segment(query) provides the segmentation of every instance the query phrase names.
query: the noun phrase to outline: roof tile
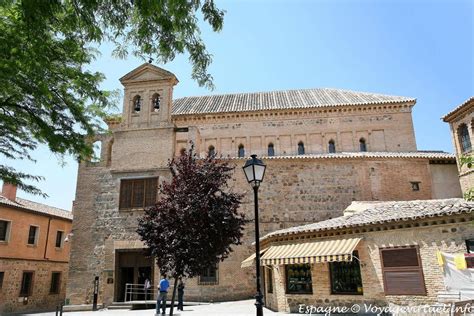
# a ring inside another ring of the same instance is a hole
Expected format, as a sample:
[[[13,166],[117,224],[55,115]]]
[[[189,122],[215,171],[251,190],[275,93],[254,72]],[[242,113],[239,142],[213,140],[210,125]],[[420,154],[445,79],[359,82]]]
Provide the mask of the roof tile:
[[[217,113],[272,110],[293,109],[342,106],[355,105],[364,105],[394,103],[415,102],[414,98],[378,94],[336,89],[321,88],[317,89],[294,90],[233,94],[187,97],[181,98],[174,100],[172,114],[177,115],[210,114]]]
[[[0,205],[4,205],[16,207],[44,214],[46,215],[50,215],[72,220],[73,218],[72,212],[62,209],[39,203],[17,197],[15,201],[10,200],[0,194]]]
[[[363,211],[349,215],[301,226],[293,227],[276,231],[264,236],[262,240],[275,236],[280,236],[300,233],[321,231],[375,224],[380,224],[390,222],[413,220],[421,218],[432,217],[474,212],[474,202],[469,202],[459,198],[451,199],[423,200],[384,202],[376,203]]]

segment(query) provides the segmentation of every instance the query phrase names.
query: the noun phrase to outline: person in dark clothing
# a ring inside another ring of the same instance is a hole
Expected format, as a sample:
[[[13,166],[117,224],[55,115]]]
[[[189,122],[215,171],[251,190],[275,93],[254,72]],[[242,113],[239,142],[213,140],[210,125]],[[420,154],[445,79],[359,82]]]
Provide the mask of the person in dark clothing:
[[[180,276],[178,283],[178,288],[177,286],[178,294],[178,305],[177,309],[181,311],[183,311],[183,302],[184,290],[185,286],[183,282],[181,277]]]

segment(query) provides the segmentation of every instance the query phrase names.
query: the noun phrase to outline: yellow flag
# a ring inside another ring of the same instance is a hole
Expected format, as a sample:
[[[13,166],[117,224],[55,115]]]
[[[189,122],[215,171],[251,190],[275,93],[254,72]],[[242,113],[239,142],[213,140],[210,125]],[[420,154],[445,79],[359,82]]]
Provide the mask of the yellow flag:
[[[445,262],[444,260],[444,256],[442,255],[441,251],[438,250],[436,254],[437,256],[438,265],[440,266],[444,266]]]
[[[465,257],[463,253],[461,254],[455,254],[454,258],[454,262],[457,269],[462,270],[467,269],[467,265]]]

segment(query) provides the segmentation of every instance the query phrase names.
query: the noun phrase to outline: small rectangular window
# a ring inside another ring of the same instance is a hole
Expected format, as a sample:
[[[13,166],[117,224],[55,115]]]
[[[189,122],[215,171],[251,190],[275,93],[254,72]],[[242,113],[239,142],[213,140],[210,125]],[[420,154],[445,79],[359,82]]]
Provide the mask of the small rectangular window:
[[[4,220],[0,220],[0,241],[7,242],[9,238],[10,232],[10,228],[11,222],[9,221]]]
[[[202,274],[199,277],[199,284],[202,285],[213,285],[218,284],[218,269],[217,265],[208,268],[204,270]]]
[[[4,288],[3,287],[3,283],[4,277],[5,272],[1,271],[0,274],[0,289]]]
[[[286,275],[286,289],[288,294],[313,294],[312,288],[311,265],[307,264],[295,264],[293,265],[285,265]]]
[[[59,294],[60,290],[61,274],[60,272],[52,272],[51,283],[50,290],[50,294]]]
[[[361,273],[357,250],[353,254],[353,260],[350,262],[329,262],[331,285],[331,294],[353,294],[362,295],[363,291]]]
[[[36,245],[37,243],[39,227],[35,226],[30,226],[29,230],[28,239],[28,245]]]
[[[22,281],[20,289],[20,296],[22,297],[26,296],[30,296],[32,292],[33,282],[33,277],[34,273],[32,272],[23,272]]]
[[[62,231],[57,231],[55,246],[55,247],[60,248],[62,248],[63,244],[63,238],[64,232]]]
[[[269,293],[273,293],[273,269],[271,265],[268,269],[266,269],[268,272],[267,276],[268,278],[268,283],[267,281],[268,287],[267,292]]]
[[[412,181],[414,182],[410,182],[412,189],[412,191],[420,191],[420,182],[416,181]]]
[[[132,179],[125,179],[121,180],[120,189],[120,196],[119,209],[142,208],[153,206],[156,202],[157,193],[158,187],[158,178],[154,178]]]

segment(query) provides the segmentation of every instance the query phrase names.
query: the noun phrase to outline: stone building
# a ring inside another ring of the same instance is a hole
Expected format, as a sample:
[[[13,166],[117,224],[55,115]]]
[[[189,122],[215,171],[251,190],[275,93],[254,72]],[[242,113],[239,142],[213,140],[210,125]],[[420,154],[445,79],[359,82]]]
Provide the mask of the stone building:
[[[444,122],[449,123],[454,146],[458,163],[458,168],[462,191],[465,192],[474,187],[474,169],[469,168],[465,165],[461,166],[459,157],[464,156],[470,156],[472,153],[472,145],[474,142],[474,97],[471,97],[453,110],[443,117]]]
[[[403,201],[367,204],[354,213],[320,222],[273,232],[262,238],[261,247],[263,254],[261,262],[265,265],[264,288],[265,303],[268,308],[279,311],[298,312],[303,304],[309,307],[342,306],[351,307],[354,303],[364,307],[370,304],[381,307],[389,304],[414,305],[434,304],[446,289],[444,280],[449,274],[444,275],[438,260],[439,253],[458,253],[462,256],[466,253],[474,253],[474,202],[467,202],[462,199],[423,200]],[[466,296],[462,293],[458,300],[474,299],[474,296]],[[474,294],[474,282],[471,278],[469,293]],[[419,310],[410,314],[421,314]]]
[[[66,291],[70,245],[65,240],[72,228],[72,216],[71,212],[16,197],[16,187],[8,184],[4,184],[0,198],[0,314],[51,310],[55,310],[56,306],[64,302]]]
[[[411,98],[333,89],[316,89],[218,95],[173,99],[173,87],[179,82],[174,74],[149,64],[144,64],[120,79],[124,87],[123,111],[121,117],[107,120],[110,132],[97,138],[102,147],[99,161],[82,161],[79,166],[76,197],[73,207],[74,219],[73,229],[74,233],[67,296],[72,304],[91,303],[92,281],[96,275],[100,278],[99,300],[106,305],[125,299],[125,283],[143,284],[145,277],[151,277],[155,284],[159,277],[152,260],[144,255],[143,246],[136,233],[137,219],[142,213],[143,207],[152,204],[157,198],[157,186],[171,177],[166,167],[169,159],[178,154],[192,142],[202,157],[212,152],[226,157],[237,167],[231,185],[235,191],[246,193],[242,210],[252,220],[253,202],[249,187],[240,168],[251,153],[263,158],[267,166],[265,180],[260,189],[260,217],[262,234],[282,229],[337,217],[353,201],[404,200],[460,197],[455,155],[439,152],[417,151],[411,112],[416,100]],[[192,280],[187,280],[186,296],[188,300],[229,300],[247,298],[254,294],[254,271],[240,269],[240,263],[252,253],[253,226],[250,222],[245,229],[244,245],[237,247],[231,257]]]

